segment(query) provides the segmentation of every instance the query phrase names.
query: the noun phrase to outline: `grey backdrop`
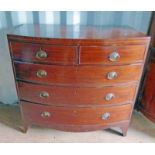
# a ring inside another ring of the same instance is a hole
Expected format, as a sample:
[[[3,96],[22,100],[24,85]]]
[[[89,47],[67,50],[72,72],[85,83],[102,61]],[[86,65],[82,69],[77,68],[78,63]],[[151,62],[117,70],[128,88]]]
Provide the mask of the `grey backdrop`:
[[[12,70],[10,57],[7,44],[6,33],[9,31],[11,31],[12,27],[20,24],[29,23],[34,23],[55,24],[61,24],[65,25],[68,24],[95,25],[127,25],[133,27],[139,31],[146,33],[147,33],[152,12],[147,12],[143,11],[139,12],[120,12],[122,11],[117,12],[113,11],[107,12],[102,11],[102,12],[98,11],[80,12],[75,11],[73,12],[67,11],[45,12],[41,12],[35,11],[33,12],[0,12],[0,102],[7,104],[13,104],[17,102],[18,101],[15,86],[13,74]]]

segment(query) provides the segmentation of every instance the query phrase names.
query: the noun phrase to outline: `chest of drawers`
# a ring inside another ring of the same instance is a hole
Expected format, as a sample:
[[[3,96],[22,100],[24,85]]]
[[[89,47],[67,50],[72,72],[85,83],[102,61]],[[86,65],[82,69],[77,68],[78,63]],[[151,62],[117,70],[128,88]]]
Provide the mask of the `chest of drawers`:
[[[87,131],[103,129],[113,127],[120,127],[124,136],[125,136],[129,125],[133,108],[137,94],[145,60],[147,53],[150,38],[141,33],[137,32],[133,29],[126,27],[107,27],[71,26],[47,25],[22,25],[14,30],[12,33],[8,34],[8,39],[10,51],[14,73],[21,111],[23,123],[23,131],[27,131],[28,126],[33,125],[37,125],[45,127],[49,127],[66,131]]]

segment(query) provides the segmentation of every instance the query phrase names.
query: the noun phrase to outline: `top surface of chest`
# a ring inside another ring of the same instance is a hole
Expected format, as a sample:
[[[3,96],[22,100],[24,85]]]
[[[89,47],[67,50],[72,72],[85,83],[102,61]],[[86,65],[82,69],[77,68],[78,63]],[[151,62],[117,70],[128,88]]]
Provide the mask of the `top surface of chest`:
[[[19,39],[20,41],[24,41],[40,43],[54,44],[73,45],[113,45],[118,44],[116,45],[129,44],[142,44],[146,42],[146,40],[149,40],[149,36],[148,38],[144,33],[138,32],[134,29],[129,27],[123,26],[124,27],[103,26],[88,26],[70,25],[66,26],[58,25],[48,25],[42,24],[38,25],[32,24],[23,24],[25,25],[18,26],[11,32],[8,35],[9,39]]]

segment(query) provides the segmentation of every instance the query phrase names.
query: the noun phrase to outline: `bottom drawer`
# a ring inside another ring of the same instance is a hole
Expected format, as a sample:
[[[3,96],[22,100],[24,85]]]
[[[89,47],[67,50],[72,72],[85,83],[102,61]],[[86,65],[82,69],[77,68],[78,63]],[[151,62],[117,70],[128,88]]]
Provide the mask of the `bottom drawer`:
[[[110,123],[120,122],[122,121],[129,120],[132,107],[132,105],[130,104],[123,105],[119,106],[105,107],[98,106],[98,107],[72,107],[68,107],[48,106],[35,104],[28,102],[22,101],[21,103],[22,113],[24,117],[24,120],[30,124],[35,124],[48,126],[54,124],[74,125],[106,125]]]

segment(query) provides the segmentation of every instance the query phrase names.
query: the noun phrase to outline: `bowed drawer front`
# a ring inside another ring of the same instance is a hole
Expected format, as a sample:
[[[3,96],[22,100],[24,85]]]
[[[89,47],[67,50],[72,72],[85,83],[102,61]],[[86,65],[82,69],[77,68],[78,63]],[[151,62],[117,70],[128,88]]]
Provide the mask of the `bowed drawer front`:
[[[18,60],[28,61],[37,62],[48,63],[65,64],[75,64],[76,62],[77,57],[76,56],[76,52],[77,48],[74,46],[66,46],[60,45],[62,46],[54,45],[34,44],[28,43],[12,42],[11,41],[10,47],[11,45],[11,50],[13,57],[13,59]]]
[[[51,125],[54,124],[66,124],[79,125],[104,124],[102,125],[109,123],[124,121],[129,119],[130,115],[131,105],[129,104],[121,106],[113,107],[87,107],[83,108],[61,107],[50,106],[35,105],[28,102],[22,102],[23,112],[26,117],[27,117],[28,121],[32,121],[32,123],[39,123],[43,124],[50,123]]]
[[[8,40],[18,95],[23,123],[23,131],[27,131],[28,126],[32,125],[36,125],[58,129],[66,131],[88,131],[108,128],[113,127],[120,127],[124,136],[126,135],[138,90],[148,48],[150,38],[130,28],[102,27],[91,27],[83,26],[79,27],[69,26],[47,25],[30,25],[32,24],[19,27],[13,32],[8,35]]]
[[[92,46],[82,46],[80,49],[80,63],[83,64],[126,64],[139,62],[143,62],[143,61],[145,54],[145,48],[147,48],[143,45],[133,45],[129,46],[130,45],[126,46],[120,46],[116,47],[110,46],[106,47],[98,46],[90,47]]]
[[[114,66],[63,66],[47,65],[33,64],[27,63],[15,62],[15,67],[17,68],[16,75],[17,78],[22,80],[46,84],[60,84],[67,85],[65,84],[80,85],[101,85],[114,84],[126,82],[138,81],[139,79],[139,73],[140,75],[142,69],[142,65],[140,64],[130,65],[118,66],[120,67]]]
[[[37,103],[41,103],[47,105],[66,105],[70,106],[77,105],[85,106],[96,105],[101,105],[108,104],[106,105],[115,104],[119,104],[128,102],[132,103],[134,99],[134,95],[136,90],[137,85],[134,84],[125,86],[110,86],[98,88],[78,87],[72,87],[56,86],[42,85],[27,83],[18,81],[18,85],[19,89],[19,94],[21,99],[24,100]]]

